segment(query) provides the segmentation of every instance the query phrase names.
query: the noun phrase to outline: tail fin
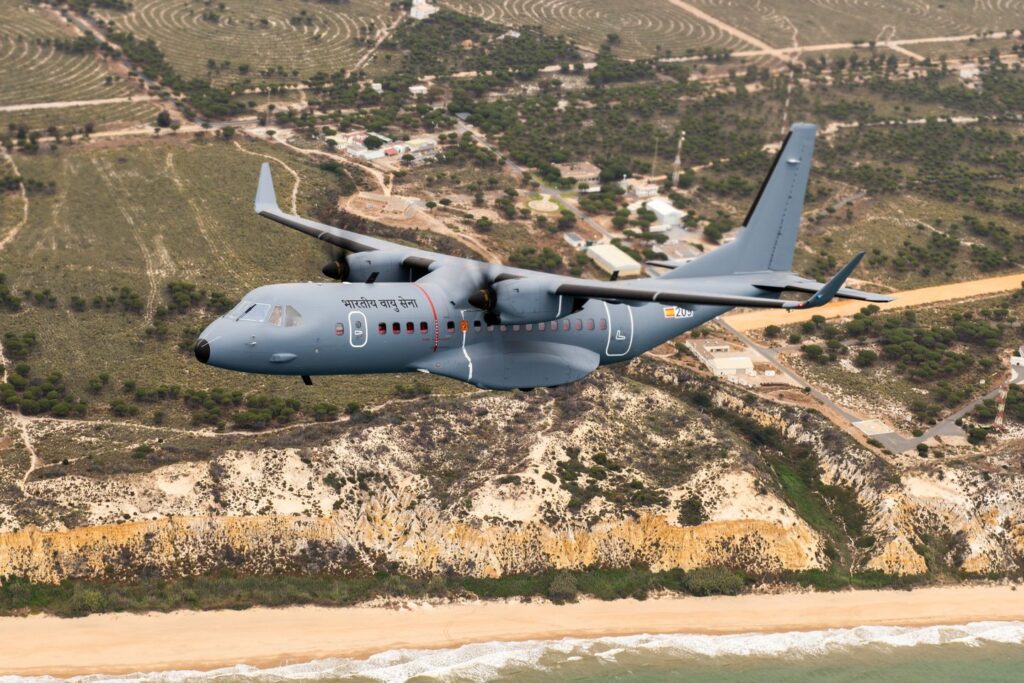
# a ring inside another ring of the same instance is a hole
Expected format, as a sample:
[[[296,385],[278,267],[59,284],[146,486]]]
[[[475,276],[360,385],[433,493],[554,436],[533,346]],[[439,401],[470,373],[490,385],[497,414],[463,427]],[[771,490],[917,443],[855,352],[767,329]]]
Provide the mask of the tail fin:
[[[791,128],[772,164],[771,168],[743,222],[743,229],[735,241],[693,261],[664,274],[662,278],[699,277],[761,271],[790,271],[812,161],[816,130],[814,124],[796,123]]]

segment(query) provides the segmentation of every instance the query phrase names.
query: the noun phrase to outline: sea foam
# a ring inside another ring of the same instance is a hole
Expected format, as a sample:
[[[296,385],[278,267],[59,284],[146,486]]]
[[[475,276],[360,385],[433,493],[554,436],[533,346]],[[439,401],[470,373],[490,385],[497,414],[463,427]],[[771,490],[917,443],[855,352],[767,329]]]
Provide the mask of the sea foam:
[[[510,672],[549,671],[560,665],[587,659],[615,663],[628,656],[656,656],[662,660],[684,663],[687,659],[724,657],[799,658],[854,652],[862,648],[894,649],[953,644],[976,647],[985,644],[1024,644],[1024,622],[975,622],[966,624],[918,627],[864,626],[858,628],[775,633],[753,633],[722,635],[670,634],[622,636],[587,639],[569,638],[548,641],[486,642],[439,650],[405,649],[382,652],[365,659],[326,659],[261,669],[241,664],[209,671],[175,671],[119,675],[91,675],[71,678],[74,683],[140,682],[151,683],[271,683],[293,681],[366,680],[390,683],[417,678],[450,681],[485,681]],[[0,683],[56,683],[60,678],[0,676]]]

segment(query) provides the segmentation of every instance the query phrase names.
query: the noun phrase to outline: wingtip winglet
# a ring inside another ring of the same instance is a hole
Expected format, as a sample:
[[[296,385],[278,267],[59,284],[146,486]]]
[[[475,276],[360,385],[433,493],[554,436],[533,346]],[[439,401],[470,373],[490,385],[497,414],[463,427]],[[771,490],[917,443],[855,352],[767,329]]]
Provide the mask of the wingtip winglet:
[[[266,211],[273,212],[279,211],[269,162],[264,162],[261,167],[257,190],[254,202],[254,209],[258,215]]]
[[[865,252],[859,252],[846,265],[812,296],[801,302],[793,302],[794,306],[784,306],[784,308],[813,308],[825,305],[832,300],[858,265],[865,255]]]

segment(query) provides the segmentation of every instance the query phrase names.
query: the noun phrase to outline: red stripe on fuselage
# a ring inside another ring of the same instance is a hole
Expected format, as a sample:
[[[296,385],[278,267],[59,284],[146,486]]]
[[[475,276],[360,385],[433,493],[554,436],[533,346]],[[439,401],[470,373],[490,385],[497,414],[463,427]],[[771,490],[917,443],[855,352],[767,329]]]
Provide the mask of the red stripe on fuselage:
[[[430,296],[424,288],[417,284],[413,283],[425,296],[431,308],[434,321],[435,332],[434,335],[434,346],[433,351],[436,352],[439,345],[439,322],[435,306]]]

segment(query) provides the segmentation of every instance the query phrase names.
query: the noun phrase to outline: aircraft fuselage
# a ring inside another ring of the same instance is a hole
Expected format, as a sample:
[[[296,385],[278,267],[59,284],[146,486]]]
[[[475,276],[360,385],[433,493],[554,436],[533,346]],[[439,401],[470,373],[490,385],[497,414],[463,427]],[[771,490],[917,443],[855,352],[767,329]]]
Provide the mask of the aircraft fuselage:
[[[625,361],[726,311],[723,306],[625,305],[590,299],[579,311],[558,319],[518,325],[487,325],[483,312],[473,307],[458,309],[438,283],[295,283],[261,287],[250,292],[231,312],[218,318],[201,335],[207,347],[196,356],[213,366],[238,371],[285,375],[325,375],[415,371],[442,374],[488,388],[550,386],[580,379],[599,365]]]

